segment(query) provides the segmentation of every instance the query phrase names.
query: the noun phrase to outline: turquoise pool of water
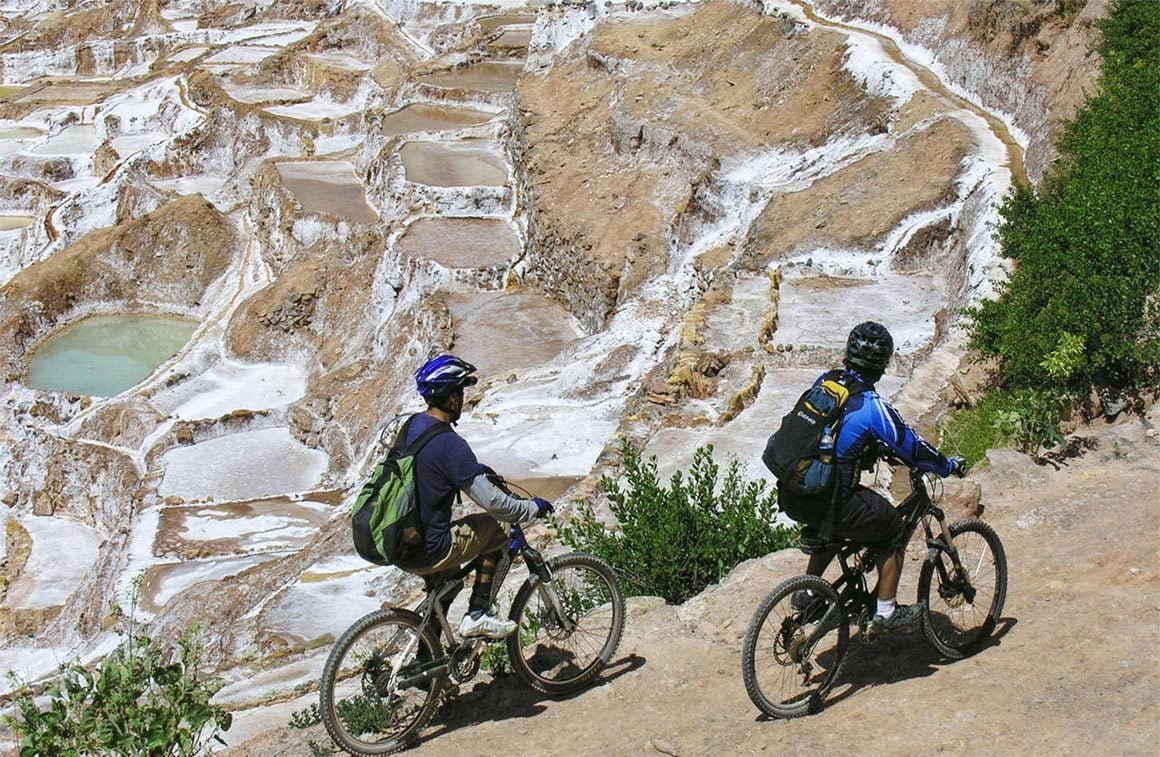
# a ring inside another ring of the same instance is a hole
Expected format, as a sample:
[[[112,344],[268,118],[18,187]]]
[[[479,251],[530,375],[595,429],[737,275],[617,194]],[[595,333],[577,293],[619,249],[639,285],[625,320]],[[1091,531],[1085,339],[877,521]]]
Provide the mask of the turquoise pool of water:
[[[49,338],[30,357],[26,384],[32,388],[103,397],[114,396],[142,381],[160,364],[175,354],[190,338],[197,324],[190,320],[165,315],[121,314],[88,317],[64,328]]]

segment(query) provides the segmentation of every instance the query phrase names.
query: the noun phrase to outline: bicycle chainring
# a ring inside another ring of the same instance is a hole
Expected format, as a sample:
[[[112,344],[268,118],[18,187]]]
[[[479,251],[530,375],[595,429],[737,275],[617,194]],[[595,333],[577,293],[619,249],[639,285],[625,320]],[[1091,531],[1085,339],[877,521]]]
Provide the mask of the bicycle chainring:
[[[473,679],[479,671],[481,666],[481,656],[478,645],[473,643],[467,643],[456,647],[449,656],[449,676],[454,683],[463,684]]]

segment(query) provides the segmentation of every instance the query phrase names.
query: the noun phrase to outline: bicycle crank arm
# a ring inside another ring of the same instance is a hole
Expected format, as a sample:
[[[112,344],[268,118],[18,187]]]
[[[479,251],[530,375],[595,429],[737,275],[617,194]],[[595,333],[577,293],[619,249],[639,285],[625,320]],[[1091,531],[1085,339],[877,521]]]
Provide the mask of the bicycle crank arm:
[[[431,680],[448,676],[450,670],[449,661],[446,657],[440,660],[425,664],[418,672],[396,679],[396,687],[402,689],[416,687],[420,687]]]

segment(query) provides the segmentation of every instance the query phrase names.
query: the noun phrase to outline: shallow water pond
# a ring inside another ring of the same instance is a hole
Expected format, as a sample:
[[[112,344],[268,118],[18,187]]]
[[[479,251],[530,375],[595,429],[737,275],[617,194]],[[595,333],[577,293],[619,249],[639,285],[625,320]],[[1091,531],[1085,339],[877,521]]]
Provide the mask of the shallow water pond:
[[[32,225],[35,220],[32,216],[16,215],[0,215],[0,232],[16,230],[26,228]]]
[[[88,317],[65,327],[44,341],[30,357],[26,385],[36,389],[105,397],[114,396],[145,379],[162,363],[178,352],[188,341],[197,325],[195,321],[167,315],[147,314],[120,314]]]
[[[395,245],[398,250],[409,256],[428,258],[448,268],[484,268],[502,265],[514,259],[521,252],[521,244],[515,228],[505,220],[482,218],[450,218],[433,217],[419,219],[411,225]]]
[[[468,143],[432,142],[409,142],[401,147],[400,154],[408,181],[431,186],[447,187],[470,186],[505,186],[507,182],[507,170],[504,158],[498,149]]]
[[[382,127],[382,131],[385,136],[396,135],[425,131],[437,131],[460,128],[482,124],[493,119],[495,114],[469,108],[457,107],[425,103],[413,103],[384,117]]]
[[[523,69],[523,62],[514,63],[495,61],[485,61],[454,69],[435,72],[417,77],[420,83],[441,88],[474,90],[488,92],[508,92],[514,89],[515,84]]]

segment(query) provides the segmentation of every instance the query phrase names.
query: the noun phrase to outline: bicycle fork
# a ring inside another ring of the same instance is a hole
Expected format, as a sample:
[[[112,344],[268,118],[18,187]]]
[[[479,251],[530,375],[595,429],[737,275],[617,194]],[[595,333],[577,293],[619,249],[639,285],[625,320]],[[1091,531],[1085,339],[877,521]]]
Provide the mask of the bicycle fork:
[[[937,521],[940,531],[939,539],[928,539],[928,544],[932,549],[945,552],[950,559],[953,569],[953,575],[948,575],[942,561],[936,559],[935,566],[944,584],[952,583],[968,603],[973,603],[975,591],[971,583],[969,574],[961,563],[960,556],[944,514],[940,508],[932,508],[931,514]]]

